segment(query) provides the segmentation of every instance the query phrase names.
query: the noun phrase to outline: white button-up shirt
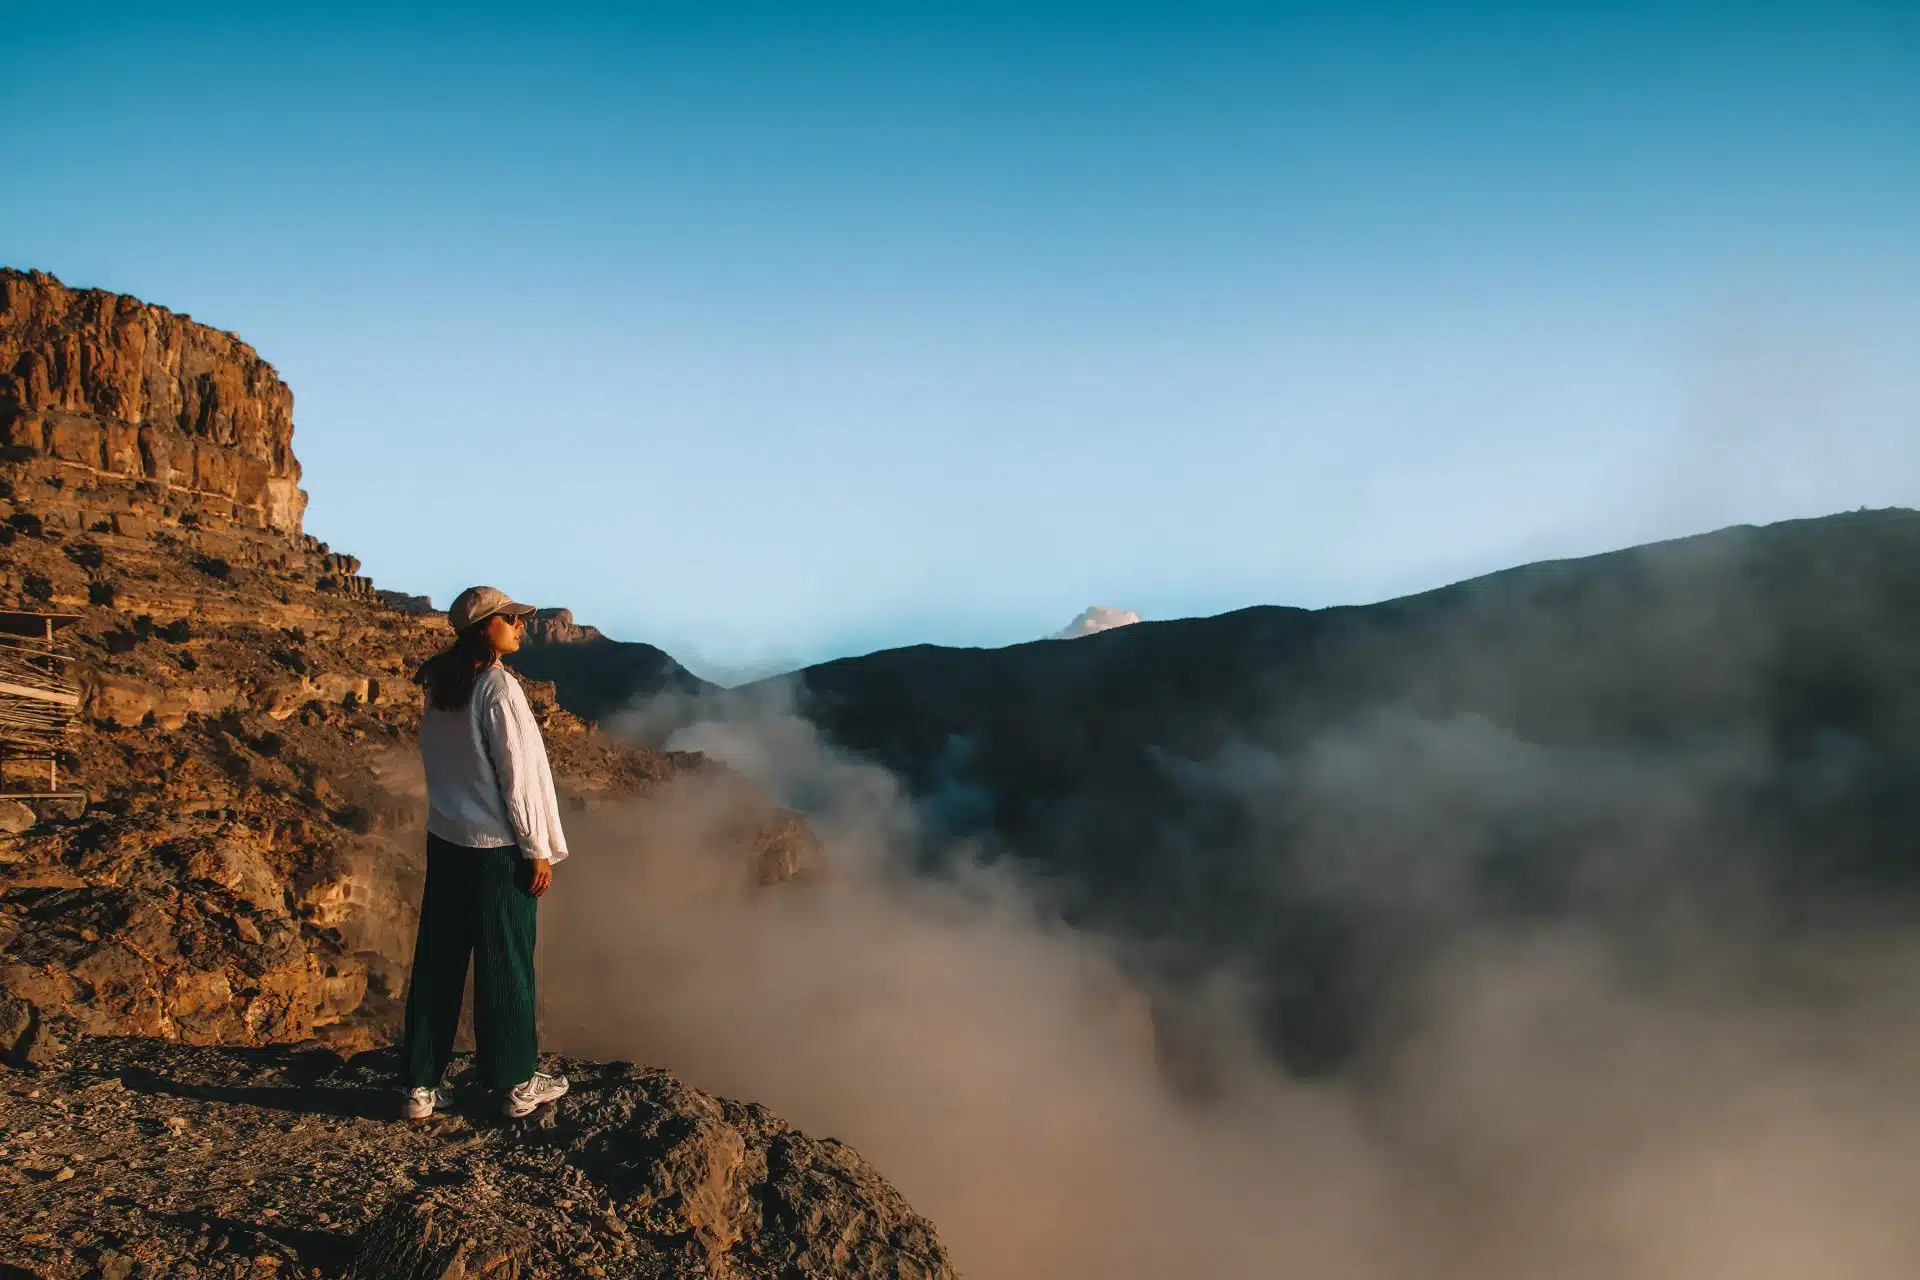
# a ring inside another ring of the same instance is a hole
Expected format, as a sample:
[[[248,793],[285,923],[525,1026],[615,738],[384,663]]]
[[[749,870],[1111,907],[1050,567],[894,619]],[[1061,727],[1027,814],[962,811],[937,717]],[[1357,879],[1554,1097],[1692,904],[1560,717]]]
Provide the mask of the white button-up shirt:
[[[429,804],[428,832],[454,844],[487,849],[517,844],[526,857],[558,862],[568,856],[553,779],[540,730],[519,681],[498,663],[478,674],[468,707],[454,710],[437,709],[429,702],[423,714],[421,741]]]

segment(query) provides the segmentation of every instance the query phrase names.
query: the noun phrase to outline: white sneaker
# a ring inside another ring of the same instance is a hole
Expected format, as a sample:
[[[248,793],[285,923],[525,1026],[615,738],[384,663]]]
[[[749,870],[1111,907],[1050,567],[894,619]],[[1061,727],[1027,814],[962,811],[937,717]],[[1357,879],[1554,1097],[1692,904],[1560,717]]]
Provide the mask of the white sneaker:
[[[417,1087],[409,1090],[404,1103],[404,1117],[409,1120],[420,1120],[429,1118],[437,1112],[452,1111],[456,1106],[456,1099],[447,1089]]]
[[[517,1118],[529,1114],[542,1104],[556,1100],[567,1093],[569,1085],[565,1075],[548,1075],[536,1072],[531,1079],[510,1089],[507,1093],[502,1105],[502,1114],[510,1118]]]

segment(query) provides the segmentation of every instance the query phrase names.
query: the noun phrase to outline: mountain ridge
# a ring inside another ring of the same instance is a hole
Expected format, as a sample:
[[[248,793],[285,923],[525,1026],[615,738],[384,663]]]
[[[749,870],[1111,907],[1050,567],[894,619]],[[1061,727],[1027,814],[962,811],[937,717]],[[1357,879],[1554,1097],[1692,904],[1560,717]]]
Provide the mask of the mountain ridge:
[[[957,838],[1034,870],[1065,895],[1072,918],[1144,942],[1167,981],[1229,965],[1256,975],[1274,1044],[1302,1069],[1334,1065],[1362,1049],[1385,992],[1417,971],[1423,936],[1440,945],[1473,913],[1527,911],[1620,923],[1628,888],[1595,889],[1600,849],[1696,846],[1740,854],[1675,853],[1671,866],[1715,862],[1692,873],[1786,912],[1796,882],[1819,902],[1920,878],[1920,653],[1907,637],[1920,632],[1920,512],[1896,508],[1729,529],[1584,557],[1524,565],[1376,604],[1307,609],[1263,604],[1212,617],[1145,622],[1063,644],[1040,640],[993,650],[914,646],[824,662],[740,696],[786,690],[830,740],[895,772]],[[1395,914],[1429,912],[1380,886],[1343,884],[1360,851],[1405,878],[1430,856],[1449,862],[1451,917],[1384,923]],[[1677,893],[1649,863],[1631,894]],[[1655,831],[1636,787],[1675,809]],[[1736,891],[1741,876],[1767,887]]]

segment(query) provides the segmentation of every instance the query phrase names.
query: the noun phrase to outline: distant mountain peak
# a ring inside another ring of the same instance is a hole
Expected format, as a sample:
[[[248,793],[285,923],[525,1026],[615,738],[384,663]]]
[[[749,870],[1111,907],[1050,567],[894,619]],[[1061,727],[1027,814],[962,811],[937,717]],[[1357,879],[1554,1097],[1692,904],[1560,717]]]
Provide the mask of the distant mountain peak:
[[[528,626],[529,639],[538,644],[583,644],[608,639],[597,627],[575,623],[571,610],[564,608],[537,609]]]
[[[1051,635],[1047,639],[1073,639],[1115,628],[1139,623],[1142,619],[1138,612],[1102,605],[1091,605],[1063,629]]]

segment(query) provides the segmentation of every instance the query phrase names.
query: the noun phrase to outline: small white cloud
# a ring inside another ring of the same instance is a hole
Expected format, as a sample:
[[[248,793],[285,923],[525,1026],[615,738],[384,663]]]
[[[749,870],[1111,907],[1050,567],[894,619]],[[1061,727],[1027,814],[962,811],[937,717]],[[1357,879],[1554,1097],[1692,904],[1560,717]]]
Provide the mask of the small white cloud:
[[[1101,605],[1094,605],[1087,608],[1062,630],[1051,635],[1047,639],[1071,639],[1086,636],[1110,629],[1139,623],[1142,619],[1138,612]]]

